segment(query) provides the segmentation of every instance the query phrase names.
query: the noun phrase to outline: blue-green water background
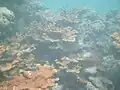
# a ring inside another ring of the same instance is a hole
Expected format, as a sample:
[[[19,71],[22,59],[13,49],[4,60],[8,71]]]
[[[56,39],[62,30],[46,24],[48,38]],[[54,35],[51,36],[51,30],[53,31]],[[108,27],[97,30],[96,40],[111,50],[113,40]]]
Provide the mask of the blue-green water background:
[[[61,9],[59,8],[65,8],[69,9],[74,8],[85,8],[83,7],[87,8],[90,8],[95,9],[98,13],[103,14],[107,12],[108,12],[113,9],[117,9],[120,10],[120,0],[42,0],[43,4],[48,8],[49,8],[53,11],[57,11]]]

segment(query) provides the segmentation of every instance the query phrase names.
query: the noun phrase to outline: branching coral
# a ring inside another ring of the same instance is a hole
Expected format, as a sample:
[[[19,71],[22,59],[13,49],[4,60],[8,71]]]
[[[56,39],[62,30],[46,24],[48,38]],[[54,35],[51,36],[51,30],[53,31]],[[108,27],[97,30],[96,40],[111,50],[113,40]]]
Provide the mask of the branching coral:
[[[54,86],[56,81],[54,81],[56,80],[52,78],[53,74],[54,74],[58,71],[56,69],[45,66],[37,65],[38,69],[37,71],[32,71],[34,72],[30,71],[24,71],[22,75],[18,76],[14,76],[12,80],[8,81],[7,84],[0,85],[0,88],[4,88],[3,89],[4,90],[5,87],[6,88],[10,90],[49,90],[47,89],[51,86]]]

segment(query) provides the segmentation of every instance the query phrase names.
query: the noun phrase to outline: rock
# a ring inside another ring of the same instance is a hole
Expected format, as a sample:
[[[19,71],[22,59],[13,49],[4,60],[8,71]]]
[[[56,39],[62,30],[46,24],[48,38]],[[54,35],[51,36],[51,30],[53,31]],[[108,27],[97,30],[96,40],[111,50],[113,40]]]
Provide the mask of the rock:
[[[103,84],[99,78],[95,77],[89,77],[89,81],[91,81],[91,82],[95,87],[99,88],[103,87]]]
[[[97,88],[99,89],[97,90],[114,90],[114,87],[111,81],[104,77],[89,77],[89,81]]]
[[[23,74],[24,77],[28,79],[31,79],[32,77],[32,72],[30,71],[24,71]]]
[[[86,86],[87,90],[100,90],[94,86],[91,82],[88,82]]]
[[[111,80],[108,79],[104,77],[100,77],[101,81],[103,82],[104,86],[106,86],[108,90],[114,90],[115,88]]]
[[[8,9],[5,7],[0,7],[0,27],[5,27],[10,24],[13,23],[12,19],[13,21],[15,17],[13,12]]]
[[[91,58],[92,57],[92,53],[91,52],[88,52],[84,53],[83,57],[86,58]]]

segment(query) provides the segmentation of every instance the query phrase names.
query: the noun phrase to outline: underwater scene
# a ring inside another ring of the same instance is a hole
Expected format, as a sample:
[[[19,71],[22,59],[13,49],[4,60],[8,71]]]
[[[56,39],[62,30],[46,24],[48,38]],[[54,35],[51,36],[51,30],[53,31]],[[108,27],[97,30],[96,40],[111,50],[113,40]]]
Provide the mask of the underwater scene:
[[[0,0],[0,90],[120,90],[120,0]]]

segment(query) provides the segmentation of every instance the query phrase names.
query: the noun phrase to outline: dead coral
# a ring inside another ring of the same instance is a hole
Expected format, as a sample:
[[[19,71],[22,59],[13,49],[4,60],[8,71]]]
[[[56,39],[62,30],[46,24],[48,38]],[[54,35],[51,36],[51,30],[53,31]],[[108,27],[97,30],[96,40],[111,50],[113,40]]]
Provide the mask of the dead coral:
[[[1,83],[0,88],[3,88],[2,90],[4,90],[4,88],[6,88],[8,88],[5,90],[9,90],[7,89],[12,90],[48,90],[49,85],[50,86],[54,86],[55,84],[55,79],[52,78],[53,74],[56,73],[57,70],[53,68],[48,67],[39,65],[37,65],[38,69],[37,71],[32,71],[34,72],[30,71],[24,71],[23,74],[22,74],[18,76],[14,76],[12,80],[9,80],[6,84],[2,84]]]

